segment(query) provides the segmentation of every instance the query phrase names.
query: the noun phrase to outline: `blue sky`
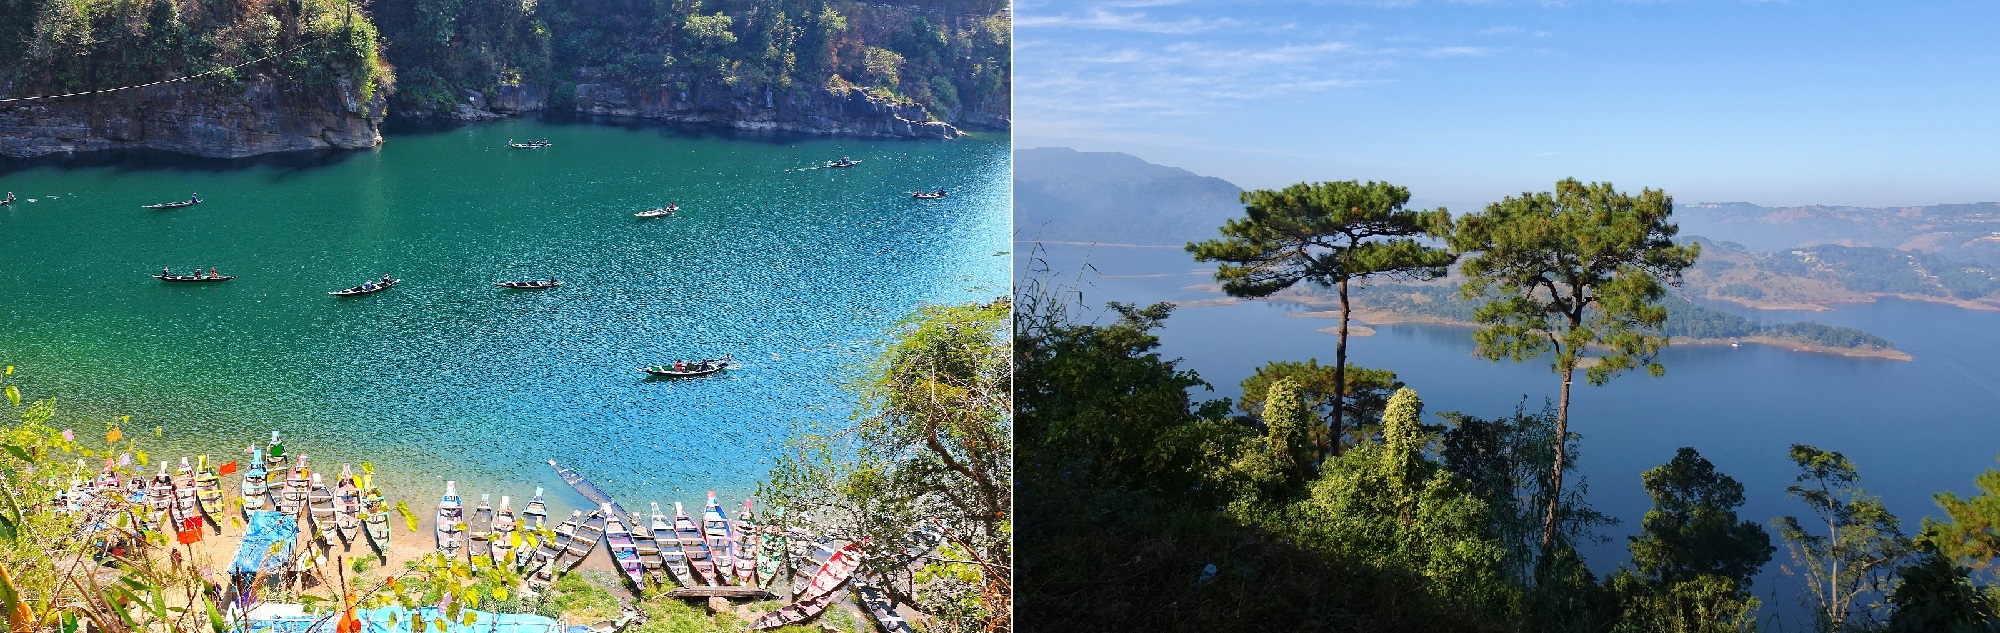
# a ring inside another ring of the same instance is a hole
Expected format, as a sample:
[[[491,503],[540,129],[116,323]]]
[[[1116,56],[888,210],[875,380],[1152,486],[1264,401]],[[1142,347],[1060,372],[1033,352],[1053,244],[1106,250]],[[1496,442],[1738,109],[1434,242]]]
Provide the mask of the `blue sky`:
[[[1561,177],[1613,182],[1622,189],[1662,188],[1682,203],[1743,201],[1772,206],[1815,204],[1894,206],[2000,200],[2000,2],[1518,2],[1334,1],[1019,0],[1015,9],[1015,139],[1018,147],[1065,146],[1094,151],[1121,151],[1257,189],[1322,180],[1385,180],[1411,188],[1416,205],[1475,211],[1505,195],[1549,189]]]

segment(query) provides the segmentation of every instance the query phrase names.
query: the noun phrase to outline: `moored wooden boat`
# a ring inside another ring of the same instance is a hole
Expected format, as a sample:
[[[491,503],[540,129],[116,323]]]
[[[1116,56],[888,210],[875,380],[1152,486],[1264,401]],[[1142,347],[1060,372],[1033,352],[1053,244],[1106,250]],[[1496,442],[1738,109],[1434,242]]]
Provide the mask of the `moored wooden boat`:
[[[386,557],[390,547],[391,530],[389,526],[389,511],[384,497],[381,491],[372,485],[372,477],[368,477],[367,490],[363,497],[365,533],[371,546],[379,556]]]
[[[546,506],[543,499],[544,489],[538,486],[535,493],[522,512],[523,519],[522,526],[531,530],[540,530],[546,525]]]
[[[711,375],[731,368],[734,363],[732,354],[718,359],[706,359],[692,363],[683,363],[681,368],[676,368],[672,365],[660,365],[637,368],[642,372],[657,376],[686,378]]]
[[[440,500],[437,510],[434,529],[436,550],[445,554],[447,560],[456,560],[463,545],[464,526],[463,521],[463,507],[455,486],[455,481],[447,481],[445,491]]]
[[[670,216],[675,214],[678,210],[677,204],[670,204],[664,207],[661,207],[635,213],[633,215],[640,218],[650,218]]]
[[[362,524],[360,517],[362,506],[361,492],[350,464],[344,463],[337,478],[334,503],[335,515],[334,526],[345,550],[351,551],[353,544],[362,538],[361,532]]]
[[[857,584],[854,589],[861,599],[863,605],[877,622],[885,633],[913,633],[913,630],[883,593],[875,587]]]
[[[947,193],[944,189],[940,189],[935,192],[912,192],[912,198],[921,200],[932,199],[937,199],[945,197]]]
[[[306,455],[301,454],[297,458],[297,463],[288,471],[277,500],[278,509],[288,516],[301,517],[306,516],[309,488],[309,472]]]
[[[309,513],[312,537],[330,547],[337,534],[337,510],[335,505],[333,491],[326,486],[320,472],[310,474],[309,505]]]
[[[182,531],[190,520],[204,520],[199,507],[198,494],[194,480],[195,472],[189,458],[183,456],[172,478],[174,487],[174,531]]]
[[[757,585],[757,562],[758,538],[751,500],[746,499],[733,529],[736,566],[735,575],[741,583],[747,586]]]
[[[659,548],[658,556],[665,571],[678,586],[691,587],[695,585],[686,556],[681,547],[678,535],[670,519],[662,514],[658,502],[651,502],[650,529]]]
[[[718,504],[714,491],[708,491],[706,503],[703,514],[703,530],[710,553],[723,584],[738,584],[734,533],[732,525]]]
[[[793,602],[758,617],[747,626],[747,630],[755,631],[771,629],[806,621],[820,614],[835,599],[837,594],[829,592],[811,599]]]
[[[648,517],[634,515],[631,519],[630,531],[634,546],[635,553],[640,563],[643,577],[666,574],[657,536]],[[653,508],[657,513],[657,502]]]
[[[632,531],[628,528],[620,514],[613,512],[608,504],[600,506],[600,512],[605,518],[603,541],[614,563],[632,584],[635,590],[643,590],[645,586],[645,568],[639,558],[636,542]]]
[[[169,532],[172,522],[173,487],[171,477],[168,473],[169,464],[162,459],[159,472],[145,488],[145,500],[148,529],[155,532]]]
[[[549,289],[561,286],[565,282],[557,281],[552,278],[548,280],[493,282],[493,285],[504,288],[522,290]]]
[[[701,530],[690,517],[680,502],[674,502],[676,511],[674,522],[678,542],[691,568],[701,581],[709,585],[725,584],[720,580],[720,575],[710,554]]]
[[[578,526],[575,536],[565,549],[565,572],[575,568],[595,550],[604,539],[607,520],[606,511],[593,511],[585,517],[584,521]]]
[[[511,507],[511,497],[503,495],[492,522],[492,544],[490,557],[496,569],[514,564],[516,534],[517,518],[515,512]]]
[[[476,562],[491,560],[491,550],[493,510],[489,502],[490,494],[482,494],[480,504],[474,510],[468,522],[468,532],[466,544],[466,550],[469,560]]]
[[[342,290],[329,292],[330,295],[339,296],[353,296],[370,294],[384,290],[400,282],[400,278],[392,278],[385,281],[372,281]]]
[[[863,554],[862,549],[868,539],[862,541],[852,542],[834,551],[819,568],[808,582],[799,584],[793,588],[793,595],[800,600],[807,600],[819,595],[831,594],[849,579],[858,567]]]
[[[241,510],[246,521],[256,511],[265,510],[269,499],[267,475],[264,465],[264,458],[262,449],[253,449],[253,457],[240,485],[242,504]]]
[[[786,538],[780,533],[767,531],[761,535],[757,555],[757,573],[761,587],[771,587],[784,566],[784,555],[787,550]]]
[[[206,455],[198,456],[197,472],[194,479],[197,499],[202,514],[219,532],[221,528],[221,518],[227,507],[220,484],[220,477],[216,468],[210,465]]]
[[[217,275],[213,276],[201,275],[177,275],[155,274],[150,276],[166,282],[179,283],[210,283],[227,281],[237,278],[232,275]]]
[[[554,459],[550,459],[546,462],[556,470],[560,478],[588,500],[601,506],[607,506],[604,511],[608,513],[614,513],[622,517],[631,517],[630,513],[626,512],[621,506],[575,470],[560,466]]]

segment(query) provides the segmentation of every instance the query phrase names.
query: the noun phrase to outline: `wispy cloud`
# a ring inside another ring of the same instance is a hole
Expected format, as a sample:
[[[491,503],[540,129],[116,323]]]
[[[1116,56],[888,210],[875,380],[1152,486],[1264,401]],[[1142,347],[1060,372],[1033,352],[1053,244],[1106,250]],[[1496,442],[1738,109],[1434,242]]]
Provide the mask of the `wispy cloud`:
[[[1015,27],[1103,30],[1159,34],[1188,34],[1240,27],[1244,22],[1228,17],[1206,18],[1156,19],[1141,11],[1120,11],[1101,7],[1087,10],[1081,14],[1015,16]]]

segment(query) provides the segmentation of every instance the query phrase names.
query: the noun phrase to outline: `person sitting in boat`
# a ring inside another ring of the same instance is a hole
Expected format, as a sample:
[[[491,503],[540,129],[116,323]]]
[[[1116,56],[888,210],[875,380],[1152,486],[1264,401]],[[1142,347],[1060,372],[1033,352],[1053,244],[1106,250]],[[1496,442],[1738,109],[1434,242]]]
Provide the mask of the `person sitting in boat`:
[[[392,277],[388,274],[384,274],[382,281],[382,285],[386,286],[387,285],[392,282]]]
[[[208,272],[209,278],[214,278],[219,276],[217,272],[215,267],[211,267]]]
[[[192,203],[197,203],[200,201],[197,193],[192,193],[189,201]]]
[[[556,277],[552,275],[551,276],[548,281],[548,285],[553,285],[557,283]]]
[[[163,277],[171,276],[170,267],[163,267],[162,274]]]
[[[374,287],[373,281],[366,281],[360,286],[361,290],[366,291],[372,290]]]
[[[674,371],[684,371],[684,363],[680,360],[676,360],[673,365]]]

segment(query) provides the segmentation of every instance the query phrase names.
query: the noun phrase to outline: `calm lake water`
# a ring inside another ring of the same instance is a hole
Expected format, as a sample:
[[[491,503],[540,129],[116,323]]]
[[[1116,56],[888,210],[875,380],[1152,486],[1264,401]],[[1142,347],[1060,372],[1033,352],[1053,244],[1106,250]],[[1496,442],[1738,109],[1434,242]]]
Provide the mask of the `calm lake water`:
[[[1804,353],[1758,345],[1671,347],[1662,354],[1666,375],[1626,374],[1599,388],[1580,382],[1573,395],[1570,429],[1583,435],[1581,469],[1588,478],[1590,503],[1623,522],[1604,531],[1609,540],[1584,550],[1593,570],[1604,576],[1630,557],[1625,543],[1652,502],[1640,485],[1639,473],[1670,460],[1678,447],[1691,446],[1746,487],[1745,519],[1764,521],[1788,514],[1806,518],[1807,507],[1784,494],[1797,472],[1786,454],[1794,442],[1839,451],[1854,460],[1868,492],[1880,496],[1913,535],[1923,517],[1941,515],[1931,497],[1935,492],[1977,493],[1973,480],[2000,456],[2000,313],[1967,311],[1934,304],[1890,300],[1811,313],[1755,311],[1724,305],[1711,306],[1765,321],[1811,320],[1862,329],[1885,337],[1916,359],[1904,362]],[[1525,395],[1532,411],[1559,392],[1559,378],[1544,364],[1493,363],[1474,356],[1469,328],[1401,325],[1377,327],[1375,336],[1350,338],[1349,362],[1392,370],[1422,397],[1427,413],[1457,410],[1488,419],[1509,414]],[[1331,363],[1336,339],[1316,330],[1337,324],[1331,319],[1286,317],[1299,307],[1249,302],[1232,306],[1182,307],[1169,319],[1161,335],[1164,357],[1181,359],[1216,388],[1208,397],[1239,397],[1240,382],[1266,361],[1317,358]],[[1112,300],[1141,303],[1215,297],[1184,287],[1211,282],[1205,266],[1176,249],[1045,245],[1049,267],[1071,280],[1086,260],[1096,271],[1085,273],[1084,302],[1095,307]],[[1796,580],[1782,576],[1776,563],[1790,561],[1782,543],[1754,590],[1765,597],[1766,614],[1783,613],[1789,628],[1797,631]],[[1025,256],[1032,246],[1016,245]]]
[[[508,122],[390,135],[377,150],[221,162],[153,154],[5,164],[0,186],[22,198],[0,215],[0,363],[20,366],[15,380],[31,398],[56,397],[61,424],[94,436],[116,415],[133,416],[124,431],[144,437],[155,458],[199,451],[228,460],[276,430],[319,465],[371,461],[387,491],[424,508],[455,478],[463,494],[526,497],[546,485],[553,506],[582,503],[543,461],[552,458],[578,469],[631,509],[652,501],[699,501],[708,488],[737,499],[750,493],[799,422],[844,420],[854,403],[840,385],[875,353],[888,327],[923,304],[988,300],[1007,293],[1010,159],[1005,135],[936,143],[813,138],[747,139],[645,127]],[[727,354],[748,365],[717,378],[682,381],[649,379],[635,367]],[[213,266],[240,278],[222,284],[166,284],[148,277],[166,265],[178,271]],[[404,281],[379,294],[341,298],[326,294],[389,273]],[[503,291],[491,282],[553,276],[568,285],[547,291]],[[172,212],[142,209],[141,204],[184,199],[198,191],[204,203]],[[682,208],[676,218],[638,219],[631,214],[674,201]],[[863,161],[852,169],[808,169],[840,155]],[[507,139],[545,138],[550,149],[508,149]],[[944,200],[912,201],[907,191],[949,188]]]

